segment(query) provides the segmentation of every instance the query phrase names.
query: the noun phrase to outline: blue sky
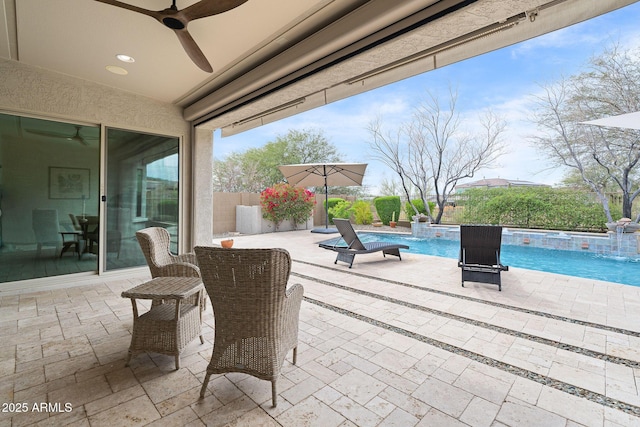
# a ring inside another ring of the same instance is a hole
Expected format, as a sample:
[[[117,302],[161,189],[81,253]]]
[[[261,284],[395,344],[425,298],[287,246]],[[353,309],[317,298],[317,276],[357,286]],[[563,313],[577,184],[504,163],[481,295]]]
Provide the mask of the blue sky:
[[[530,115],[532,98],[540,89],[539,85],[556,81],[559,77],[572,75],[581,71],[593,55],[597,55],[612,44],[619,43],[626,48],[640,47],[640,2],[603,16],[527,41],[414,77],[233,136],[221,138],[218,130],[215,135],[214,157],[220,159],[232,152],[242,152],[248,148],[260,146],[293,129],[322,129],[327,139],[338,147],[345,162],[361,162],[369,164],[364,184],[374,191],[381,179],[397,179],[388,168],[370,157],[368,125],[374,118],[380,117],[385,128],[393,129],[407,117],[429,88],[445,101],[449,85],[458,89],[458,111],[465,122],[471,127],[480,111],[490,107],[507,121],[507,131],[504,136],[508,149],[495,168],[480,171],[472,180],[497,177],[532,181],[554,185],[562,179],[563,169],[549,169],[543,155],[529,144],[528,137],[537,130],[527,119]]]

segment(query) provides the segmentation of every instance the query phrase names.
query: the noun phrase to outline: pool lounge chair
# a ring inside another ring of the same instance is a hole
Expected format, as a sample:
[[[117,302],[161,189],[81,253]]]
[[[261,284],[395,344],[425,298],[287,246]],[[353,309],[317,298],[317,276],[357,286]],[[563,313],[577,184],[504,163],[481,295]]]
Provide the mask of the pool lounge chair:
[[[468,225],[460,225],[460,249],[458,266],[462,269],[462,287],[464,287],[464,282],[468,281],[486,283],[498,285],[501,292],[501,271],[508,271],[509,267],[501,264],[500,255],[501,248],[502,226]]]
[[[349,220],[334,218],[333,220],[334,224],[340,233],[344,242],[342,245],[325,243],[319,243],[320,247],[337,252],[337,257],[334,264],[341,261],[349,264],[349,268],[351,268],[356,254],[367,254],[382,251],[383,256],[390,255],[397,256],[401,261],[400,249],[409,249],[409,246],[402,244],[398,244],[383,242],[362,242],[358,237]]]

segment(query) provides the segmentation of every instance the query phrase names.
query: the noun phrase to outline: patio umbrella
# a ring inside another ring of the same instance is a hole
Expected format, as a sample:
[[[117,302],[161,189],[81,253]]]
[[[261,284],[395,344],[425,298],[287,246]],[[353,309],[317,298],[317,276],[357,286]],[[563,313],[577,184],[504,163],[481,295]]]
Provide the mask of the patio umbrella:
[[[324,186],[325,192],[325,227],[311,230],[312,232],[321,233],[336,233],[337,229],[328,227],[328,186],[357,186],[361,185],[367,164],[327,163],[311,163],[307,164],[301,164],[283,165],[279,167],[280,170],[290,184],[303,187],[316,186]]]
[[[612,116],[590,121],[582,122],[584,124],[595,125],[599,126],[632,129],[640,130],[640,112],[634,112],[630,113]]]

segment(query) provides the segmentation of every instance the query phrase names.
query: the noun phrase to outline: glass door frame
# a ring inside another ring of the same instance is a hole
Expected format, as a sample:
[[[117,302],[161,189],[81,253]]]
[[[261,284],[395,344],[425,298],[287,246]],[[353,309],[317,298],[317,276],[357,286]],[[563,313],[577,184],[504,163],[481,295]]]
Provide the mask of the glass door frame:
[[[100,181],[99,185],[100,203],[99,209],[100,219],[100,247],[98,261],[98,274],[117,274],[130,269],[143,267],[147,268],[146,264],[136,266],[112,269],[107,269],[107,237],[109,198],[114,195],[109,194],[108,182],[109,150],[107,137],[109,129],[175,139],[177,140],[178,169],[177,224],[177,251],[181,252],[185,244],[185,236],[186,230],[184,225],[185,217],[184,209],[185,205],[185,177],[192,168],[187,163],[190,159],[185,159],[185,137],[181,135],[164,132],[165,133],[127,126],[118,126],[100,123]]]

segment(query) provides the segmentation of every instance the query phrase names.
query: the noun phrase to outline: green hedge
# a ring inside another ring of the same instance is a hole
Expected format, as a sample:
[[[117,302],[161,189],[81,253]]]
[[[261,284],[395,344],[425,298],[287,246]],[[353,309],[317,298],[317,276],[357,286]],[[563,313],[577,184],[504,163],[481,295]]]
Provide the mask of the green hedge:
[[[423,201],[420,199],[412,199],[412,203],[421,214],[428,215],[424,205]],[[405,212],[408,218],[412,218],[416,214],[412,207],[410,202],[405,202]],[[436,206],[436,202],[428,202],[430,209],[431,213],[433,214],[435,210]]]
[[[464,211],[462,219],[462,223],[489,224],[497,224],[525,228],[536,228],[573,231],[592,231],[605,229],[606,217],[599,201],[591,194],[568,189],[558,189],[542,187],[532,188],[510,188],[472,189],[465,191],[463,195],[458,202],[458,206],[463,206]]]
[[[323,206],[326,210],[327,208],[327,201],[328,203],[328,210],[329,208],[328,219],[330,224],[333,224],[333,220],[332,222],[334,216],[332,215],[331,210],[336,205],[341,202],[345,201],[345,199],[341,198],[327,198],[329,199],[323,202]]]
[[[382,196],[374,199],[374,205],[379,217],[383,224],[388,225],[392,218],[393,213],[395,212],[395,220],[397,221],[399,217],[401,208],[401,202],[399,196]]]
[[[337,203],[330,207],[328,212],[330,221],[333,223],[333,218],[339,218],[350,219],[351,215],[351,209],[352,203],[346,200],[340,199]]]

